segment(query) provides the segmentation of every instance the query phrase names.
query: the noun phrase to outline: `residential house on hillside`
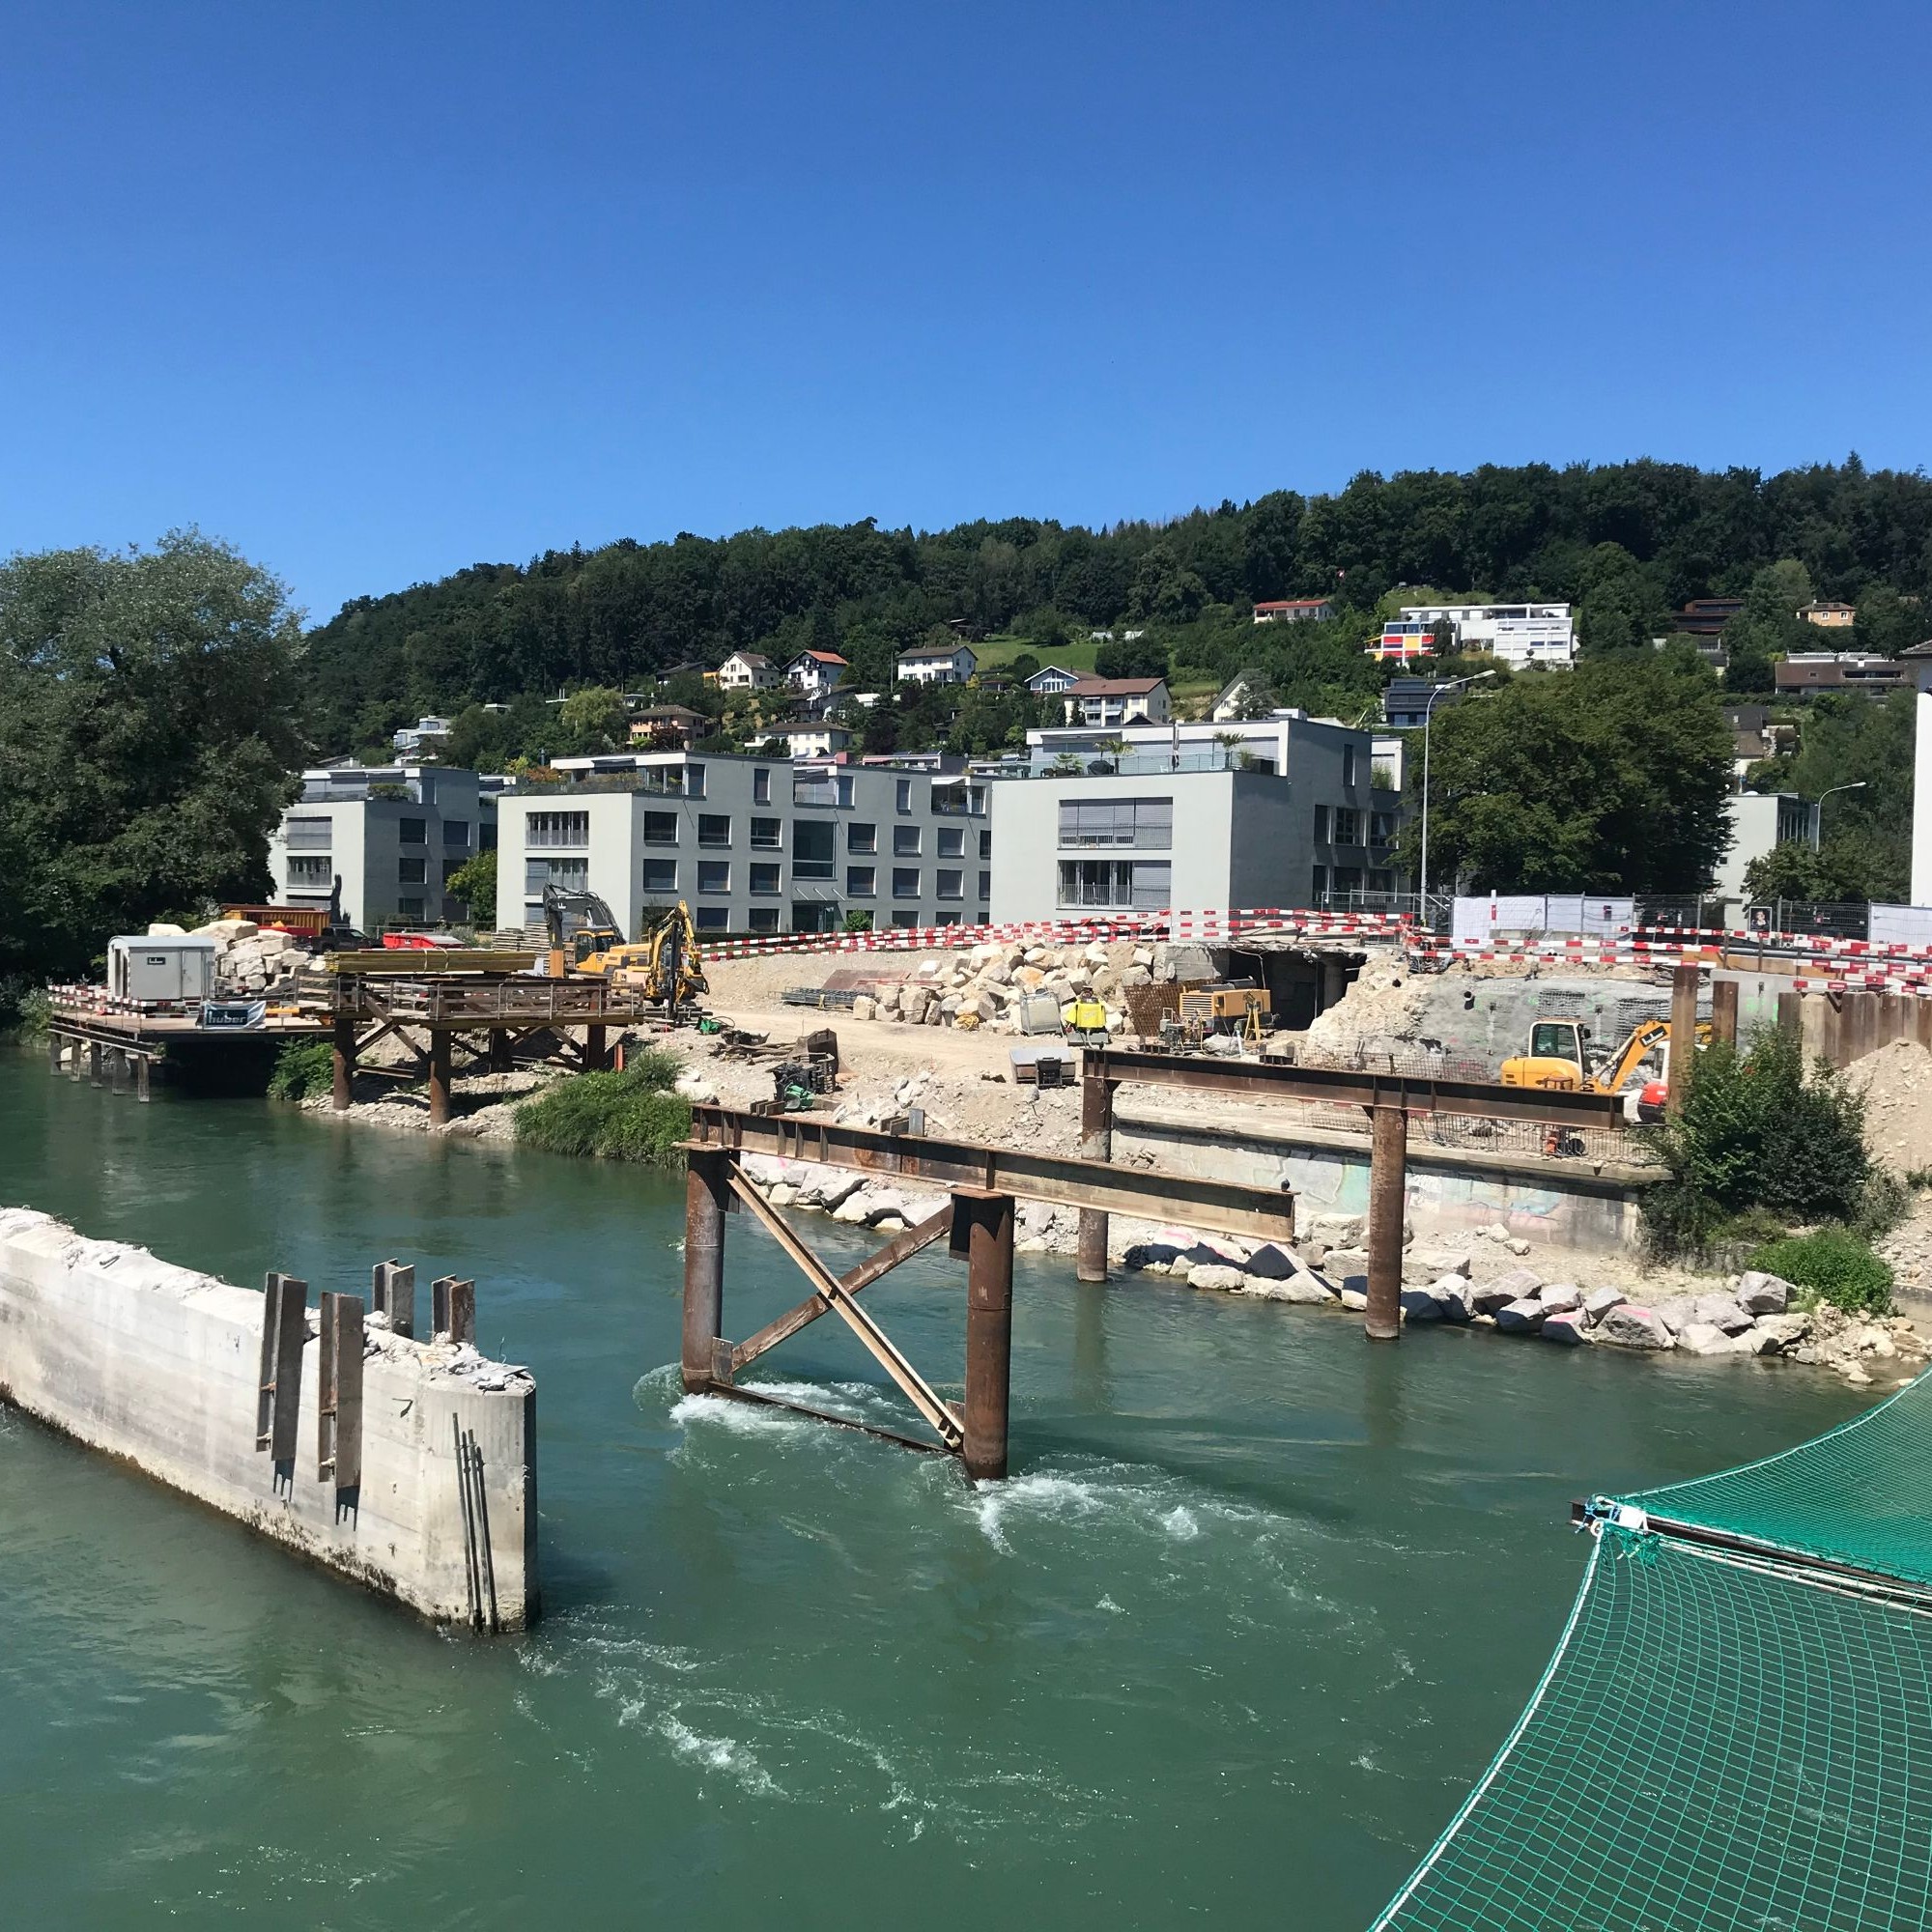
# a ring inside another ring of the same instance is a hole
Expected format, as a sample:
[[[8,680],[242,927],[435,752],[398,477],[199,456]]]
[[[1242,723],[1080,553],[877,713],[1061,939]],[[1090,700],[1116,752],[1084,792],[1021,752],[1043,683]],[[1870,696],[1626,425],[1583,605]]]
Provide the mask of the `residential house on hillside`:
[[[1433,717],[1438,717],[1458,700],[1462,691],[1453,685],[1445,686],[1431,678],[1399,676],[1391,680],[1384,692],[1382,701],[1383,722],[1389,728],[1421,729]]]
[[[1849,628],[1855,624],[1856,612],[1853,605],[1832,601],[1815,601],[1799,610],[1796,614],[1814,626],[1827,629]]]
[[[923,645],[899,654],[896,660],[896,678],[901,682],[964,684],[971,679],[977,668],[977,654],[964,641],[952,645],[937,644]]]
[[[714,677],[720,690],[732,691],[747,690],[759,691],[777,688],[781,681],[780,673],[767,657],[752,651],[737,651],[728,656],[720,666]]]
[[[1744,599],[1740,597],[1706,597],[1690,600],[1675,616],[1673,628],[1678,635],[1695,638],[1714,638],[1720,635],[1725,626],[1743,608]]]
[[[826,757],[849,751],[854,741],[854,733],[844,726],[823,719],[792,721],[764,727],[763,741],[779,741],[786,744],[791,758]]]
[[[1259,601],[1252,605],[1253,623],[1258,624],[1330,620],[1335,613],[1332,598],[1319,597],[1294,599]]]
[[[1239,672],[1223,687],[1212,701],[1208,715],[1212,722],[1223,723],[1237,721],[1250,709],[1257,697],[1266,697],[1271,706],[1272,700],[1264,674],[1257,670],[1247,669]]]
[[[1574,662],[1575,644],[1571,607],[1567,604],[1520,603],[1402,607],[1368,648],[1378,658],[1406,660],[1434,654],[1435,626],[1448,625],[1453,646],[1458,652],[1490,655],[1518,668],[1540,666],[1567,668]]]
[[[1079,681],[1082,673],[1070,670],[1057,665],[1045,665],[1025,680],[1026,688],[1036,696],[1058,696]]]
[[[688,707],[674,704],[643,706],[629,721],[629,738],[634,745],[642,745],[658,736],[673,733],[687,750],[708,730],[710,721],[702,714]]]
[[[1165,723],[1171,716],[1169,694],[1164,677],[1112,679],[1089,677],[1080,679],[1061,694],[1066,724],[1095,727]]]
[[[785,667],[784,675],[787,682],[809,702],[822,701],[837,689],[849,667],[847,661],[836,652],[809,649],[798,654]]]
[[[1792,653],[1775,664],[1775,687],[1779,693],[1824,690],[1884,690],[1905,688],[1912,682],[1906,667],[1893,660],[1852,653],[1819,652],[1815,653]]]
[[[434,753],[447,739],[450,733],[450,720],[425,715],[412,726],[399,728],[392,736],[392,745],[400,759],[416,759]]]

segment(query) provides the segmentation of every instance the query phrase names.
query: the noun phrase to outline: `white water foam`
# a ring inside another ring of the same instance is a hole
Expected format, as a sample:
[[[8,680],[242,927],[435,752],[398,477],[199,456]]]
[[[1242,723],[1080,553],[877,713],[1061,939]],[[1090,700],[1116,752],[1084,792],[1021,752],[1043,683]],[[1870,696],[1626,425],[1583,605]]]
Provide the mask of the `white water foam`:
[[[733,1738],[705,1736],[693,1730],[672,1712],[660,1719],[653,1728],[670,1745],[674,1754],[704,1769],[727,1775],[751,1795],[781,1797],[786,1795],[749,1748]]]

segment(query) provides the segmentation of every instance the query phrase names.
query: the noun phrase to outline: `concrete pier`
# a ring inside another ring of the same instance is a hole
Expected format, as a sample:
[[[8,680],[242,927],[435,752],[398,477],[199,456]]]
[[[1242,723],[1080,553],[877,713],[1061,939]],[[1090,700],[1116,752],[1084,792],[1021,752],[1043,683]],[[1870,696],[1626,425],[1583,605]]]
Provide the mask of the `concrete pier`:
[[[298,1320],[298,1378],[276,1362],[271,1451],[257,1452],[264,1400],[264,1294],[171,1264],[128,1244],[89,1239],[31,1208],[0,1208],[0,1397],[41,1420],[432,1619],[492,1630],[523,1629],[537,1615],[535,1385],[527,1371],[486,1361],[472,1350],[366,1330],[354,1446],[333,1374],[324,1387],[321,1308],[301,1282],[280,1281],[308,1304]],[[331,1327],[331,1340],[360,1328],[359,1297]],[[327,1410],[327,1456],[318,1459],[319,1421]]]

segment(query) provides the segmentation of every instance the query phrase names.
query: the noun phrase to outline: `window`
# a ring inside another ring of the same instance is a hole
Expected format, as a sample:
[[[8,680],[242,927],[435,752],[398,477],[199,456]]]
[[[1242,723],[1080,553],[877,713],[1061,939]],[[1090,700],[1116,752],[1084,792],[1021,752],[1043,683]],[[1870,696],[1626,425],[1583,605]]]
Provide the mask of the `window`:
[[[877,828],[875,824],[853,821],[847,824],[847,851],[851,854],[871,854],[877,851]]]
[[[1396,832],[1396,814],[1391,811],[1373,811],[1370,816],[1369,841],[1372,848],[1386,848],[1394,842]]]
[[[912,811],[912,781],[908,779],[899,779],[895,785],[895,810],[902,814]]]
[[[1064,908],[1109,907],[1159,911],[1171,904],[1171,863],[1163,862],[1108,860],[1061,860],[1059,867],[1059,905]]]
[[[1312,867],[1312,895],[1319,901],[1325,897],[1327,887],[1327,867],[1322,865],[1317,865]]]
[[[674,845],[678,843],[678,813],[666,810],[646,810],[643,814],[643,842],[648,845]]]
[[[781,890],[781,867],[776,863],[754,863],[750,867],[749,879],[749,889],[753,895],[777,895]]]
[[[729,908],[722,906],[699,906],[695,913],[695,926],[700,930],[721,931],[729,929]]]
[[[781,909],[774,906],[752,907],[749,914],[750,929],[754,932],[774,933],[780,930]]]
[[[289,850],[328,850],[331,844],[331,819],[326,815],[288,819],[285,826],[286,841]]]
[[[876,868],[871,866],[851,866],[847,867],[846,882],[846,896],[871,898],[876,894]]]
[[[753,804],[768,805],[771,801],[771,770],[767,767],[755,767],[753,776]]]
[[[398,901],[398,916],[404,920],[413,919],[420,920],[426,916],[426,901],[421,895],[400,897]]]
[[[671,895],[677,892],[678,866],[676,860],[663,860],[645,859],[642,867],[642,889],[646,895]]]
[[[697,889],[700,894],[727,894],[730,890],[730,867],[728,861],[708,861],[700,860],[697,865]]]
[[[978,876],[978,897],[982,902],[988,901],[990,897],[991,871],[987,869],[980,869]]]
[[[406,845],[412,844],[422,845],[427,844],[427,820],[420,817],[403,817],[398,820],[398,831],[399,842]]]
[[[1317,805],[1314,809],[1314,842],[1319,845],[1329,843],[1329,809],[1324,805]]]
[[[937,833],[937,853],[940,858],[962,858],[964,854],[964,829],[956,827],[940,827]]]
[[[526,821],[526,845],[531,848],[546,847],[582,847],[588,844],[588,811],[563,812],[544,811],[530,813]]]
[[[731,823],[728,815],[700,813],[697,819],[697,841],[700,847],[729,847],[731,840]]]
[[[1345,789],[1353,788],[1357,781],[1357,748],[1350,743],[1343,747],[1343,785]]]
[[[1333,813],[1334,831],[1334,843],[1338,845],[1355,845],[1360,843],[1360,812],[1353,808],[1336,807]]]
[[[896,898],[917,898],[921,892],[921,875],[918,867],[896,867],[893,868],[893,896]]]
[[[935,916],[935,924],[942,927],[958,925],[962,923],[960,914],[953,912],[946,912],[942,911]]]
[[[1171,798],[1062,801],[1059,808],[1059,843],[1061,847],[1131,847],[1152,850],[1170,850],[1173,842],[1173,806]]]
[[[526,896],[540,896],[546,884],[554,884],[565,891],[585,891],[588,886],[588,858],[526,858]]]
[[[895,909],[892,915],[892,925],[895,928],[902,929],[917,928],[920,924],[920,916],[917,909]]]
[[[701,764],[686,764],[685,769],[685,795],[691,798],[701,798],[705,797],[705,767]]]
[[[493,820],[484,820],[479,827],[479,850],[496,850],[497,845],[497,824]]]
[[[290,886],[312,886],[330,887],[332,880],[332,862],[328,856],[298,856],[292,854],[288,861],[288,878]]]
[[[922,848],[922,832],[919,826],[898,826],[894,828],[893,851],[895,857],[918,857]]]
[[[442,861],[441,871],[441,879],[445,887],[462,867],[465,862],[460,859],[446,858]]]
[[[427,881],[427,861],[422,858],[405,858],[398,861],[398,880],[404,884],[421,884]]]
[[[961,900],[964,895],[963,880],[964,876],[963,870],[942,868],[937,871],[936,896],[942,900]]]
[[[826,821],[798,821],[793,825],[792,870],[794,880],[816,880],[831,881],[836,879],[836,826]]]
[[[992,848],[992,836],[990,831],[981,831],[979,836],[979,856],[981,861],[986,861],[990,859]]]
[[[778,850],[781,848],[782,824],[779,818],[754,817],[750,820],[750,844],[754,849]]]
[[[837,807],[849,810],[854,804],[854,778],[848,774],[840,774],[836,777]]]
[[[469,842],[469,821],[459,819],[443,819],[442,824],[442,841],[445,848],[458,848],[467,850]]]

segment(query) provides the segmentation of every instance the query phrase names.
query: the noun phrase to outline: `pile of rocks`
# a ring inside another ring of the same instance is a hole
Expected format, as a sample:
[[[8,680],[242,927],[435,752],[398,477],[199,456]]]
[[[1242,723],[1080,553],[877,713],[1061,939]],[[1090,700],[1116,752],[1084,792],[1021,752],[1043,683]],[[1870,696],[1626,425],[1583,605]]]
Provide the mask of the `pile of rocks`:
[[[270,994],[293,990],[294,976],[308,963],[309,955],[297,939],[281,931],[262,928],[246,919],[221,919],[194,928],[191,936],[212,939],[215,944],[215,975],[220,992],[229,997],[260,998]]]
[[[1337,1279],[1310,1265],[1304,1255],[1270,1243],[1252,1244],[1230,1236],[1200,1237],[1185,1230],[1162,1231],[1166,1236],[1127,1248],[1122,1263],[1129,1269],[1184,1279],[1194,1288],[1244,1294],[1255,1298],[1311,1305],[1330,1305],[1358,1310],[1366,1306],[1365,1277],[1344,1276]]]
[[[947,1025],[1018,1032],[1020,1000],[1037,996],[1052,1000],[1064,1024],[1069,1021],[1075,1001],[1097,1000],[1104,1006],[1108,1030],[1118,1035],[1128,1025],[1122,998],[1126,986],[1151,983],[1170,962],[1159,958],[1165,947],[1092,944],[1083,949],[1015,944],[980,944],[949,960],[927,960],[903,981],[854,1001],[854,1019],[915,1025]]]

